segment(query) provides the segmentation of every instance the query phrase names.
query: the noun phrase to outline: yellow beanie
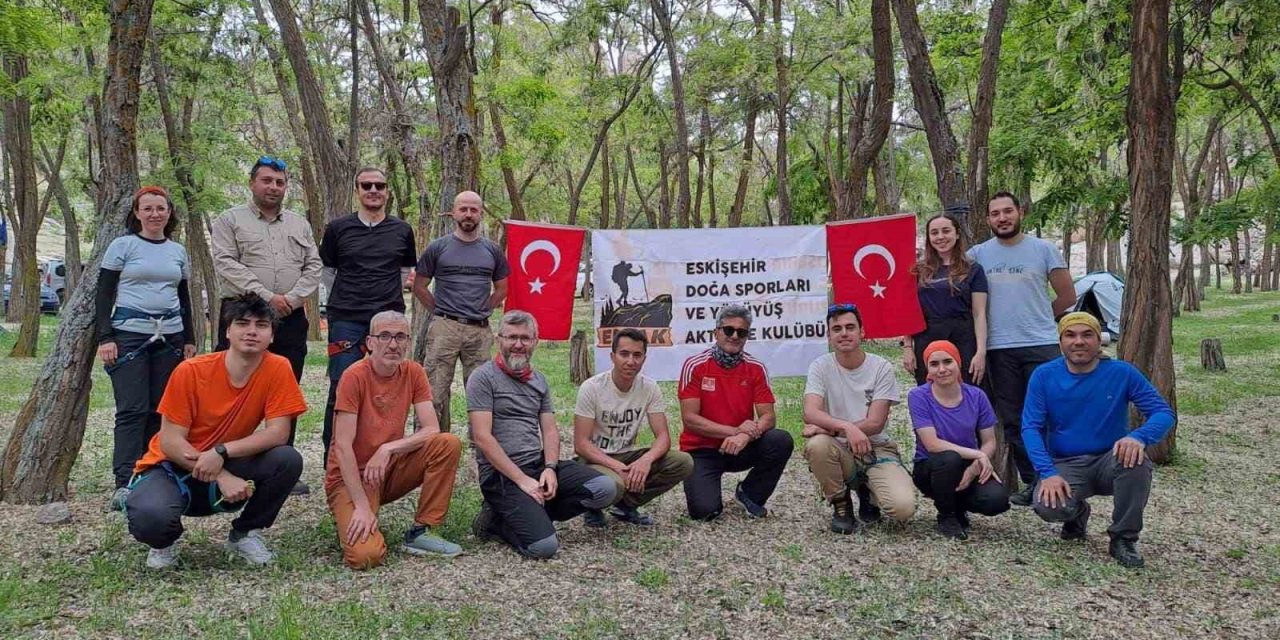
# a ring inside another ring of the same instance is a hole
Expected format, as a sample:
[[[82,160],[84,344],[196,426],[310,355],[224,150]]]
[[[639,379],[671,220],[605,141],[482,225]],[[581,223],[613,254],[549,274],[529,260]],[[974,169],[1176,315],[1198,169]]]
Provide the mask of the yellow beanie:
[[[1084,325],[1090,327],[1100,336],[1102,332],[1100,324],[1096,317],[1086,312],[1078,311],[1064,315],[1058,323],[1058,333],[1060,337],[1065,332],[1066,328],[1072,325]]]

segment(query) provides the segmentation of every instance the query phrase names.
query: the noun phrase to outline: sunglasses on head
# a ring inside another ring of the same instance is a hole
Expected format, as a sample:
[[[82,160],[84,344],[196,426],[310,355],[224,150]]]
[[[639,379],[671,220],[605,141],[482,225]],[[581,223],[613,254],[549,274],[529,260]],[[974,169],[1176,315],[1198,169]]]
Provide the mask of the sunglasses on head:
[[[387,182],[360,182],[359,185],[363,191],[384,191],[387,187]]]
[[[269,155],[264,155],[259,157],[255,164],[258,166],[263,166],[271,168],[278,171],[287,171],[287,166],[284,161]]]
[[[833,304],[828,307],[827,312],[828,314],[858,312],[859,310],[855,304],[849,303],[841,303],[839,304]]]
[[[718,329],[728,338],[734,338],[736,336],[742,339],[747,339],[749,334],[749,328],[738,328],[727,326],[722,326]]]

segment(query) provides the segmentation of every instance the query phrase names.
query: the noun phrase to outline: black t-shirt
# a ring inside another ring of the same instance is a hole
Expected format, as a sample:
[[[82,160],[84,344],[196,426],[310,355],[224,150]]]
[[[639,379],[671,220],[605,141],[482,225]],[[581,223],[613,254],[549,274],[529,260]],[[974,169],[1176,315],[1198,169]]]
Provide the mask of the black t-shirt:
[[[988,285],[984,270],[980,264],[971,262],[968,275],[961,281],[955,282],[954,291],[947,278],[951,267],[942,264],[928,283],[918,288],[918,294],[921,307],[927,319],[942,319],[966,316],[972,314],[972,293],[988,293]]]
[[[347,321],[367,324],[376,313],[386,310],[402,312],[406,309],[403,298],[401,269],[415,266],[416,256],[413,229],[406,221],[389,216],[372,227],[365,224],[355,212],[333,220],[327,225],[319,251],[323,266],[336,269],[336,276],[327,301],[327,315],[330,321]]]

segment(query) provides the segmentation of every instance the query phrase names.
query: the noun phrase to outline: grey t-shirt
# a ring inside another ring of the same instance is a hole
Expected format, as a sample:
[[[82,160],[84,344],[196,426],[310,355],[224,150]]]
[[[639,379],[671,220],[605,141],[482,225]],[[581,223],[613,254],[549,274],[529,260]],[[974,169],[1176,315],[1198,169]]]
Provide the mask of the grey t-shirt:
[[[471,242],[465,242],[451,234],[432,241],[419,259],[416,270],[418,276],[433,278],[435,282],[434,294],[436,303],[435,311],[445,314],[475,320],[486,320],[492,311],[488,302],[492,283],[507,278],[510,270],[507,260],[498,246],[484,237]]]
[[[540,422],[540,414],[554,413],[549,386],[544,376],[536,370],[529,382],[521,382],[503,373],[491,359],[476,369],[466,383],[468,411],[484,411],[493,413],[492,432],[505,453],[518,466],[541,462],[543,453]],[[487,479],[495,470],[478,448],[475,449],[480,481]]]
[[[984,268],[989,288],[988,311],[988,349],[992,350],[1033,346],[1056,345],[1058,341],[1049,292],[1049,272],[1067,267],[1056,247],[1048,241],[1025,235],[1016,246],[1005,246],[994,237],[970,249],[967,254]]]
[[[189,263],[187,253],[182,245],[171,240],[160,242],[147,241],[134,233],[116,238],[110,243],[104,255],[101,268],[121,273],[115,304],[117,308],[123,307],[158,316],[179,309],[178,286],[181,281],[189,278]],[[113,329],[150,334],[156,331],[155,321],[147,319],[113,320]],[[178,314],[161,322],[161,331],[166,334],[183,332],[182,319]]]

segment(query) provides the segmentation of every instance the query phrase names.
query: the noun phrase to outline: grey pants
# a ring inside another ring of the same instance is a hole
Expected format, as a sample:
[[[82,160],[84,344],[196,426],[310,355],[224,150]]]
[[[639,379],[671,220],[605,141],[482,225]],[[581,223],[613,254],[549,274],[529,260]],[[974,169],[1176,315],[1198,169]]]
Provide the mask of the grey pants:
[[[1137,541],[1143,526],[1143,515],[1150,493],[1153,469],[1150,459],[1144,459],[1143,463],[1131,468],[1125,468],[1116,460],[1111,450],[1106,453],[1053,459],[1054,464],[1062,478],[1070,485],[1072,494],[1065,505],[1053,510],[1040,502],[1037,494],[1034,510],[1043,520],[1050,522],[1064,522],[1075,519],[1084,507],[1086,499],[1095,495],[1113,496],[1114,505],[1112,523],[1107,532],[1113,538]]]

